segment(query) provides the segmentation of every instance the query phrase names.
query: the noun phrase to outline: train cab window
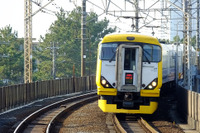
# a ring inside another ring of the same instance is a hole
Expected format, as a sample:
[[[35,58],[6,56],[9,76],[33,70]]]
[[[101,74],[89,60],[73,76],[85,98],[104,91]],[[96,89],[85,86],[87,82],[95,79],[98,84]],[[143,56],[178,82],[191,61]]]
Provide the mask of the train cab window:
[[[100,49],[100,53],[99,51],[100,55],[101,56],[99,56],[101,60],[110,60],[115,61],[115,58],[116,50],[118,46],[118,44],[116,43],[103,43],[105,44],[101,44]]]
[[[160,62],[161,60],[161,47],[156,45],[143,45],[143,62]]]
[[[135,70],[136,69],[135,64],[136,66],[135,57],[136,53],[136,49],[125,48],[127,49],[125,49],[124,64],[124,70]]]

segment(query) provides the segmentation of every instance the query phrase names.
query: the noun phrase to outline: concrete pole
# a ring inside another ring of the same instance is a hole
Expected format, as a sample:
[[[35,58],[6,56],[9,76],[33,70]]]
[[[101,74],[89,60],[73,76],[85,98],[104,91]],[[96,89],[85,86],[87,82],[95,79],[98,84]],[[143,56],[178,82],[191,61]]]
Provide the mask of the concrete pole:
[[[135,26],[136,32],[139,32],[139,22],[138,9],[138,2],[140,1],[136,0],[135,5],[136,10],[135,15]]]
[[[53,49],[52,47],[53,53],[52,52],[53,56],[53,60],[52,58],[53,67],[53,71],[52,74],[53,72],[52,76],[53,74],[53,79],[57,78],[56,77],[56,69],[55,62],[56,58],[55,47],[55,43],[53,41]]]
[[[178,65],[179,67],[178,60],[178,48],[179,42],[177,40],[175,44],[176,44],[176,58],[175,62],[176,70],[175,72],[176,76],[175,74],[176,80],[176,88],[178,88],[178,82],[179,76],[179,72]]]
[[[82,9],[81,24],[81,77],[85,76],[85,59],[86,57],[85,52],[86,38],[86,0],[82,0]]]

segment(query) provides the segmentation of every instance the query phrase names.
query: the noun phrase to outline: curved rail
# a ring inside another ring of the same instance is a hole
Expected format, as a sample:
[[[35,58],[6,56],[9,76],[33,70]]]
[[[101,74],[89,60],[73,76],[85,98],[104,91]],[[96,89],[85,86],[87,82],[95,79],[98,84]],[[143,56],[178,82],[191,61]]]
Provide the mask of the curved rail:
[[[127,133],[120,123],[117,117],[116,118],[116,114],[114,114],[113,117],[113,122],[115,129],[118,133]]]
[[[65,109],[62,111],[61,111],[56,115],[52,118],[47,127],[46,132],[46,133],[50,133],[52,129],[55,125],[54,122],[55,124],[57,119],[58,121],[62,116],[68,112],[72,111],[73,109],[82,106],[80,105],[84,105],[84,104],[92,101],[92,99],[96,99],[98,97],[96,95],[88,98],[82,99],[84,100],[78,101],[78,102],[73,104],[69,106]]]
[[[21,122],[20,123],[16,128],[14,132],[15,133],[20,133],[24,131],[25,127],[27,127],[27,126],[31,121],[35,120],[35,118],[40,116],[42,114],[46,113],[48,111],[58,107],[64,104],[66,104],[72,102],[76,100],[81,100],[79,99],[88,98],[85,100],[92,99],[87,97],[94,97],[92,98],[96,97],[96,92],[92,92],[90,93],[89,93],[81,95],[68,98],[54,103],[44,107],[34,112],[27,117]],[[58,119],[58,116],[60,116],[66,111],[68,110],[64,109],[62,110],[55,116],[53,118],[48,125],[47,132],[49,132],[52,124],[57,117]],[[71,105],[71,109],[72,108],[76,106]],[[81,102],[83,102],[82,100]]]
[[[115,129],[118,133],[128,133],[129,131],[133,131],[133,133],[136,127],[137,129],[135,130],[141,130],[140,132],[144,131],[143,130],[143,126],[145,129],[146,130],[147,130],[152,133],[160,133],[151,126],[141,117],[140,116],[139,122],[137,119],[137,122],[136,121],[132,122],[134,121],[131,121],[132,125],[133,123],[139,123],[138,124],[133,124],[135,125],[141,125],[139,126],[135,126],[137,127],[131,126],[126,126],[126,130],[124,127],[124,123],[117,118],[116,114],[114,114],[113,117],[113,122]],[[128,125],[129,121],[128,122],[127,120],[125,125]]]
[[[153,127],[148,124],[148,122],[141,117],[140,120],[141,124],[145,126],[145,128],[146,128],[152,133],[160,133],[158,131],[153,128]]]

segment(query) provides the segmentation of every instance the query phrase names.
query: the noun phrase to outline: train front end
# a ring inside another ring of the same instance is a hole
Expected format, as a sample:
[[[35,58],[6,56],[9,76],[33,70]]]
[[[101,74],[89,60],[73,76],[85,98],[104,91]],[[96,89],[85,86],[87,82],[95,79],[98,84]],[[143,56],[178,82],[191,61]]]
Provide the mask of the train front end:
[[[98,46],[97,69],[96,75],[97,93],[99,95],[98,104],[102,111],[106,112],[121,113],[147,114],[152,114],[157,108],[158,104],[157,99],[160,95],[160,90],[162,83],[162,60],[161,47],[157,39],[153,37],[136,34],[132,34],[111,34],[104,37],[102,41]]]

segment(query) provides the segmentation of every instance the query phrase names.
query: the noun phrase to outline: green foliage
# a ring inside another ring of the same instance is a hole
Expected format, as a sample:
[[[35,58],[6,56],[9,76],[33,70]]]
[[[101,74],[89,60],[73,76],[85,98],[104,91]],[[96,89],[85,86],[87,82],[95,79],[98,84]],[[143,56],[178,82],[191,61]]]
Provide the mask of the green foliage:
[[[158,39],[158,40],[160,43],[169,44],[171,42],[168,40],[162,39]]]
[[[78,7],[67,14],[61,9],[59,13],[56,14],[57,20],[50,26],[49,31],[45,36],[46,37],[41,37],[41,43],[37,49],[34,53],[34,55],[37,59],[39,63],[37,67],[37,71],[34,74],[34,80],[45,80],[53,78],[52,74],[52,70],[53,62],[52,64],[53,46],[53,42],[55,47],[56,61],[55,60],[56,69],[56,77],[60,78],[67,77],[71,77],[73,74],[73,66],[75,66],[75,76],[80,76],[81,64],[81,9],[82,8]],[[95,74],[96,60],[96,53],[98,44],[101,38],[108,33],[114,32],[116,30],[108,27],[109,21],[105,18],[104,20],[98,21],[98,17],[96,13],[92,12],[87,14],[87,21],[86,25],[87,29],[86,32],[87,40],[85,48],[86,52],[86,75],[91,74]]]
[[[184,39],[182,38],[181,40],[180,37],[178,35],[176,36],[174,36],[172,43],[177,43],[175,42],[184,43]],[[195,49],[196,41],[196,36],[193,36],[190,41],[191,41],[190,44],[191,42],[191,47],[192,45]]]
[[[180,38],[177,34],[175,37],[174,35],[173,42],[174,43],[180,42]]]
[[[13,32],[11,27],[10,26],[6,26],[5,28],[0,29],[0,74],[1,72],[0,79],[1,85],[7,85],[19,83],[23,82],[23,62],[24,64],[23,55],[23,40],[17,40],[18,36],[16,31]],[[9,83],[4,83],[7,82]]]
[[[191,44],[195,49],[196,47],[196,36],[193,36],[191,39]]]

